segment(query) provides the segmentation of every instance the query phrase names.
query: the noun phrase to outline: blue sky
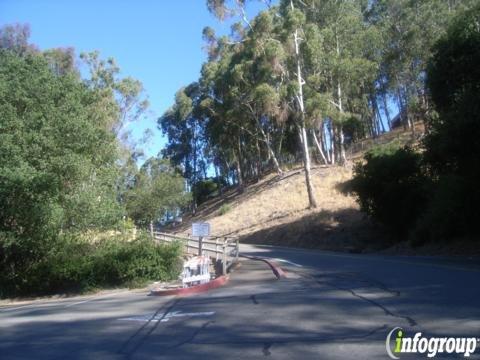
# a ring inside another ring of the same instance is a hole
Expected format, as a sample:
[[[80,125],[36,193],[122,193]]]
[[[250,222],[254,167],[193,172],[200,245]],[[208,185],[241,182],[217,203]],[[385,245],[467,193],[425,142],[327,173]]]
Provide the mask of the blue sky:
[[[203,50],[202,29],[207,25],[212,27],[220,34],[229,33],[229,23],[219,23],[208,11],[204,0],[75,0],[0,0],[0,25],[15,23],[26,23],[30,24],[32,34],[31,41],[43,50],[56,47],[75,47],[77,55],[83,51],[99,50],[102,56],[115,58],[122,71],[121,76],[131,76],[142,81],[151,104],[149,115],[135,124],[133,130],[134,137],[139,139],[145,129],[151,128],[155,135],[152,141],[145,149],[148,155],[156,155],[166,141],[156,127],[156,120],[172,103],[175,92],[180,88],[198,79],[201,66],[206,57]],[[252,3],[246,10],[250,18],[261,8],[259,4]]]

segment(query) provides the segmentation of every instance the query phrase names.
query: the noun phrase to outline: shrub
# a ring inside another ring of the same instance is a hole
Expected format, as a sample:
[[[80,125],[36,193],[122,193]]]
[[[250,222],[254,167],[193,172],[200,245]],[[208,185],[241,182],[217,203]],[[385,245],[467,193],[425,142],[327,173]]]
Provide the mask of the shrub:
[[[159,245],[153,242],[143,233],[138,239],[131,241],[127,241],[120,237],[107,239],[92,243],[84,240],[79,237],[67,235],[62,238],[50,252],[27,268],[17,270],[17,276],[6,277],[3,268],[0,277],[2,285],[0,292],[0,297],[23,295],[44,294],[59,292],[80,292],[103,287],[132,286],[141,286],[152,280],[170,280],[177,277],[181,269],[181,248],[179,244]]]
[[[223,215],[227,213],[231,210],[231,206],[228,204],[224,204],[220,207],[219,212],[220,213],[218,214]]]
[[[424,210],[428,197],[428,179],[422,174],[421,163],[421,155],[407,147],[398,149],[391,147],[381,147],[366,155],[364,164],[357,164],[354,169],[354,177],[351,184],[351,189],[356,195],[361,208],[365,212],[380,223],[384,225],[399,237],[407,234],[408,230],[415,222],[418,216]]]
[[[458,16],[453,20],[446,33],[437,43],[434,48],[434,53],[430,61],[427,73],[428,84],[438,115],[430,120],[430,131],[424,142],[425,149],[424,156],[430,175],[435,182],[435,191],[416,232],[421,241],[433,240],[452,240],[458,238],[478,238],[478,222],[480,218],[478,207],[480,199],[480,160],[478,155],[480,151],[480,104],[478,100],[480,96],[480,29],[478,25],[480,20],[480,5],[476,5]]]
[[[197,204],[200,204],[204,202],[214,195],[218,192],[218,184],[213,180],[215,179],[205,179],[200,181],[199,181],[194,185],[195,187],[194,192]]]
[[[424,214],[420,218],[412,239],[413,243],[418,245],[430,241],[438,242],[452,240],[462,236],[472,235],[472,229],[476,229],[475,225],[475,213],[465,211],[465,209],[472,209],[479,204],[472,196],[472,188],[463,177],[452,175],[442,176],[435,185],[432,195]]]

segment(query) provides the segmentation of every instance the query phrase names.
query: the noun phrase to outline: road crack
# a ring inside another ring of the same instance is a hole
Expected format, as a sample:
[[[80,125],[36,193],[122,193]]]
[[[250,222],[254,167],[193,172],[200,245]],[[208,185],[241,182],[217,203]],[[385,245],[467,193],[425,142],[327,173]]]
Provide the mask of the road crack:
[[[388,316],[403,319],[411,326],[417,326],[418,324],[414,319],[408,316],[395,313],[377,301],[376,301],[358,293],[352,287],[346,286],[340,286],[335,283],[333,279],[328,279],[325,275],[317,276],[304,273],[296,272],[300,276],[314,281],[320,285],[327,285],[338,290],[348,292],[353,296],[374,306],[380,309]],[[354,273],[339,273],[335,274],[329,274],[330,278],[335,278],[340,281],[355,281],[368,286],[365,286],[379,289],[396,297],[400,296],[400,291],[392,290],[384,284],[378,281],[370,279],[365,279],[359,278],[360,274]]]

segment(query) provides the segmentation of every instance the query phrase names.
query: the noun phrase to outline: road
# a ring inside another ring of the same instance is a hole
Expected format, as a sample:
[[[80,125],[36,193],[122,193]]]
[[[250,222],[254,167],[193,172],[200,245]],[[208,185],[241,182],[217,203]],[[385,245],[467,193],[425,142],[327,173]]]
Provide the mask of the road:
[[[480,336],[480,264],[473,260],[456,260],[445,258],[417,258],[347,254],[271,247],[242,245],[242,253],[273,259],[287,272],[288,278],[277,280],[265,262],[244,259],[226,286],[197,296],[184,298],[147,296],[145,291],[132,291],[0,307],[0,359],[149,359],[153,358],[178,359],[259,359],[267,357],[274,359],[387,359],[385,340],[389,331],[398,326],[411,336],[420,330],[425,336]],[[477,350],[470,358],[480,358],[480,343]],[[449,358],[464,358],[461,354]]]

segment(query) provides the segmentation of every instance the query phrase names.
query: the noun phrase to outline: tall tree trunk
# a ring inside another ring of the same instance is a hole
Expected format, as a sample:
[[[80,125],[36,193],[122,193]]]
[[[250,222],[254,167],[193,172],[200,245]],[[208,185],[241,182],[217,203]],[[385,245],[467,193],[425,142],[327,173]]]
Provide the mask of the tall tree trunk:
[[[335,146],[336,138],[334,126],[332,122],[330,124],[330,140],[331,144],[330,148],[331,154],[331,164],[334,165],[335,165],[336,161],[336,155]]]
[[[272,160],[276,171],[277,171],[277,173],[281,175],[283,172],[280,167],[279,163],[276,156],[270,143],[270,140],[264,130],[260,123],[258,125],[267,148],[270,160]]]
[[[342,118],[342,122],[340,125],[339,129],[340,151],[340,164],[345,166],[346,162],[346,157],[344,141],[343,120]],[[340,81],[338,78],[337,85],[338,106],[341,116],[344,113],[342,101],[342,93]],[[336,34],[336,49],[337,55],[340,59],[340,49],[339,44],[338,37]]]
[[[387,118],[387,121],[389,126],[389,130],[393,129],[392,128],[391,118],[390,113],[388,109],[387,99],[387,95],[385,91],[382,95],[383,104],[384,110],[384,112]]]
[[[237,183],[240,191],[243,191],[244,185],[243,178],[243,174],[241,160],[241,144],[240,137],[238,137],[237,147],[238,149],[238,154],[235,154],[235,150],[234,152],[237,171]]]
[[[317,203],[315,198],[313,185],[311,179],[311,163],[309,151],[308,146],[307,134],[305,126],[301,126],[299,129],[300,135],[303,140],[303,158],[305,175],[305,179],[306,185],[309,201],[309,208],[317,208]]]
[[[323,151],[322,146],[318,140],[317,136],[316,135],[315,130],[312,129],[312,132],[315,144],[316,144],[318,151],[321,156],[324,163],[327,164],[328,164],[328,162]]]
[[[282,153],[283,140],[284,138],[284,133],[285,127],[283,123],[281,126],[281,129],[279,139],[277,153],[280,157]],[[282,157],[281,160],[282,162]]]
[[[193,170],[192,179],[193,177],[192,192],[193,197],[192,212],[194,216],[196,214],[197,204],[196,194],[197,172],[197,154],[196,127],[196,122],[194,122],[193,127]]]
[[[372,106],[374,111],[375,119],[377,119],[377,126],[378,130],[384,133],[386,132],[385,127],[382,120],[380,111],[377,100],[375,94],[371,96]]]
[[[256,173],[256,181],[258,182],[260,178],[262,172],[261,165],[261,151],[258,138],[257,137],[255,144],[256,145],[257,157],[255,161]]]
[[[223,188],[221,178],[219,173],[220,173],[219,169],[215,163],[215,160],[213,166],[214,167],[216,182],[217,182],[217,186],[220,197],[221,196],[223,192]]]
[[[308,145],[308,140],[305,125],[305,112],[303,94],[303,89],[304,81],[302,77],[301,58],[300,60],[299,42],[298,29],[296,29],[293,35],[294,39],[297,70],[298,92],[296,97],[300,110],[300,120],[299,127],[300,137],[302,138],[303,142],[302,150],[305,175],[305,180],[309,201],[309,208],[316,208],[317,204],[314,193],[313,184],[312,185],[310,170],[311,170],[310,157]],[[290,0],[291,9],[294,10],[293,0]]]
[[[346,157],[346,153],[344,143],[344,139],[345,139],[344,135],[343,126],[341,126],[340,129],[339,133],[340,147],[340,163],[342,166],[346,165],[346,161],[347,161]]]
[[[331,158],[330,153],[326,145],[326,141],[325,136],[326,138],[325,131],[325,126],[323,121],[322,120],[320,138],[321,144],[325,154],[326,154],[327,162],[329,164],[331,164]]]

